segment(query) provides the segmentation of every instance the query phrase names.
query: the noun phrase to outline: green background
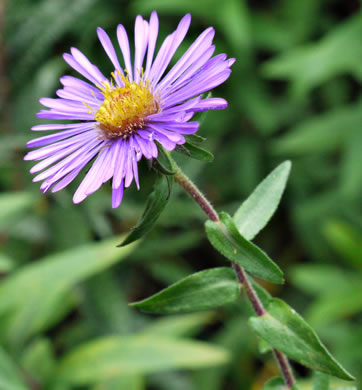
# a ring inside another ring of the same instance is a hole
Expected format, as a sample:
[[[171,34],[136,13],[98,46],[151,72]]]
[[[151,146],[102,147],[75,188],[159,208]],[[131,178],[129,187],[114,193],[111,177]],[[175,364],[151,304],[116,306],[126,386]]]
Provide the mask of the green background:
[[[255,241],[286,271],[286,285],[263,284],[272,294],[284,299],[308,320],[328,347],[350,372],[358,376],[362,365],[361,212],[362,103],[359,94],[359,84],[362,78],[362,24],[359,1],[315,0],[254,1],[232,0],[139,0],[135,1],[97,0],[9,0],[0,5],[0,23],[5,27],[0,42],[0,101],[1,108],[0,177],[0,390],[34,389],[217,390],[261,389],[266,379],[279,374],[270,354],[259,354],[258,341],[247,324],[250,309],[243,301],[209,312],[167,317],[147,315],[128,307],[128,303],[145,298],[166,286],[196,271],[228,265],[211,247],[205,238],[203,213],[175,186],[169,204],[153,231],[134,247],[114,248],[140,217],[155,176],[144,161],[140,167],[141,192],[133,187],[126,191],[122,205],[117,210],[111,210],[111,188],[106,185],[79,205],[73,205],[72,197],[79,180],[61,192],[43,196],[29,174],[32,163],[24,162],[25,143],[38,135],[29,131],[32,125],[47,122],[34,118],[41,106],[37,100],[43,96],[54,97],[61,74],[74,74],[61,57],[73,46],[78,48],[107,75],[113,69],[97,38],[96,27],[102,26],[116,43],[116,24],[123,23],[132,41],[135,16],[139,13],[148,18],[152,10],[157,10],[160,20],[159,43],[175,29],[180,18],[189,11],[193,18],[189,33],[176,54],[175,61],[202,31],[210,25],[216,29],[216,51],[237,59],[231,77],[212,94],[229,100],[228,110],[203,115],[199,134],[207,138],[205,144],[215,155],[214,163],[207,164],[176,155],[177,161],[205,193],[217,209],[233,213],[264,176],[283,160],[290,159],[293,164],[291,176],[279,210]],[[294,364],[303,389],[311,389],[308,370]],[[85,341],[96,341],[91,352],[77,349]],[[87,360],[92,353],[100,358],[87,366]]]

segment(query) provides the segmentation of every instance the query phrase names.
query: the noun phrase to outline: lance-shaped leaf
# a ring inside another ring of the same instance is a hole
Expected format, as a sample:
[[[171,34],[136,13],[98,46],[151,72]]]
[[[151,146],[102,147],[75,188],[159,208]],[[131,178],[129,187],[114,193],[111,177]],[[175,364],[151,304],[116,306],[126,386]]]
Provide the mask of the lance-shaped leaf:
[[[235,224],[242,235],[249,240],[252,240],[265,226],[276,210],[280,201],[282,195],[284,191],[291,167],[290,161],[285,161],[270,173],[256,188],[253,192],[242,204],[233,217]]]
[[[195,145],[198,145],[206,141],[206,138],[199,136],[201,135],[194,134],[190,134],[192,135],[185,135],[185,138],[187,142]]]
[[[154,185],[154,191],[149,195],[145,209],[142,216],[137,224],[128,235],[126,238],[119,246],[124,246],[129,244],[137,240],[149,232],[152,228],[166,206],[167,205],[171,190],[173,178],[172,176],[168,176],[167,179],[162,175],[158,175]]]
[[[272,298],[267,307],[267,313],[259,317],[252,317],[249,321],[251,326],[256,333],[268,342],[274,347],[284,353],[292,359],[309,368],[319,371],[347,380],[352,380],[354,379],[333,357],[322,343],[312,328],[305,322],[303,318],[299,315],[283,301],[279,299]]]
[[[243,267],[249,272],[255,276],[276,283],[283,283],[283,274],[279,267],[258,247],[243,237],[239,232],[234,222],[227,213],[222,212],[219,216],[220,220],[219,222],[207,221],[205,225],[208,238],[212,245],[222,254],[228,259],[237,263]]]
[[[158,293],[141,301],[130,304],[140,309],[145,312],[162,314],[181,313],[212,309],[235,301],[240,298],[240,285],[237,281],[234,273],[231,268],[221,267],[199,272],[191,275],[166,288]]]
[[[85,385],[114,378],[124,373],[142,373],[146,374],[173,369],[194,369],[225,364],[229,358],[228,353],[222,348],[213,346],[207,343],[153,336],[144,336],[108,336],[78,347],[69,354],[61,361],[56,377],[57,381],[78,385]]]
[[[188,142],[186,142],[186,143],[182,145],[178,145],[178,147],[176,150],[190,157],[201,161],[208,162],[212,162],[214,158],[213,154],[205,149],[195,145]]]
[[[175,173],[173,164],[168,153],[159,145],[158,148],[158,155],[157,159],[153,159],[153,167],[157,172],[158,170],[161,174],[170,175],[174,175]]]

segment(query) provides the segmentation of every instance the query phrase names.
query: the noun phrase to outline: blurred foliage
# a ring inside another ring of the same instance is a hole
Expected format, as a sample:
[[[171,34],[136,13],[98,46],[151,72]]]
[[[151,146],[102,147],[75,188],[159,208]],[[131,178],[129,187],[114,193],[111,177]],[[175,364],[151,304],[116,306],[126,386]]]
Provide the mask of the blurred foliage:
[[[175,185],[169,204],[152,232],[136,246],[115,248],[141,215],[155,177],[144,163],[141,174],[142,190],[128,189],[120,209],[111,210],[110,189],[106,186],[80,205],[72,205],[72,195],[77,183],[55,195],[43,196],[28,172],[31,164],[22,162],[26,141],[33,137],[28,128],[40,122],[34,115],[40,108],[39,97],[54,96],[62,74],[73,74],[60,56],[72,46],[78,47],[105,72],[111,72],[111,67],[96,37],[96,26],[103,26],[115,40],[117,23],[124,24],[132,38],[134,19],[138,12],[146,16],[155,8],[160,16],[160,38],[173,31],[180,17],[189,11],[193,16],[191,29],[176,57],[209,25],[216,27],[216,50],[237,58],[231,78],[213,94],[229,100],[228,110],[210,113],[203,121],[200,132],[216,158],[211,165],[179,156],[178,161],[192,179],[196,180],[216,206],[234,213],[240,203],[272,168],[285,159],[293,160],[293,170],[281,208],[256,241],[285,271],[288,283],[284,286],[265,284],[273,295],[284,298],[309,320],[332,352],[361,382],[362,350],[362,295],[361,200],[362,102],[359,94],[362,75],[361,17],[359,0],[280,0],[276,1],[216,0],[9,0],[0,4],[0,24],[5,26],[0,39],[0,92],[2,141],[0,145],[0,273],[0,390],[36,389],[215,390],[260,389],[265,381],[279,373],[270,354],[259,356],[258,343],[247,324],[249,306],[237,301],[219,310],[162,318],[143,314],[126,304],[144,298],[194,272],[226,264],[202,237],[204,216]],[[305,377],[300,389],[312,389],[312,380],[300,366],[295,365],[298,374]],[[330,378],[331,389],[344,383]]]

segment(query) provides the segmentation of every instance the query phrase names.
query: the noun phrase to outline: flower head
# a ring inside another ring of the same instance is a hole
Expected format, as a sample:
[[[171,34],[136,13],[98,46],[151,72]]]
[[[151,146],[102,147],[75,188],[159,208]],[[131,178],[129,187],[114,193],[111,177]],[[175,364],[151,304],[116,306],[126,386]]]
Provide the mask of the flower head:
[[[72,198],[77,204],[101,187],[104,183],[112,178],[112,207],[118,207],[122,200],[124,187],[129,187],[134,180],[139,189],[138,163],[143,156],[150,160],[158,156],[157,143],[169,151],[185,141],[184,135],[195,133],[198,129],[198,122],[190,121],[195,112],[226,108],[227,102],[220,98],[202,98],[202,94],[221,84],[229,77],[234,59],[229,59],[223,54],[212,57],[215,48],[212,44],[214,30],[210,27],[203,32],[169,71],[165,74],[172,58],[187,33],[192,18],[187,14],[180,22],[176,30],[165,39],[156,56],[155,49],[158,32],[158,15],[153,11],[149,22],[138,15],[135,22],[135,55],[132,67],[128,35],[121,24],[117,29],[117,38],[123,56],[125,71],[121,66],[110,39],[103,29],[97,29],[99,39],[115,70],[109,79],[76,48],[71,48],[71,54],[64,54],[65,61],[88,81],[65,75],[60,80],[64,88],[57,91],[58,99],[41,98],[40,102],[50,110],[42,110],[36,115],[40,118],[78,122],[65,124],[49,124],[33,126],[32,131],[58,130],[56,132],[30,141],[26,146],[39,149],[31,151],[25,156],[25,160],[41,160],[29,172],[38,174],[32,181],[42,181],[41,190],[55,192],[64,188],[75,179],[82,169],[90,162],[91,166]]]

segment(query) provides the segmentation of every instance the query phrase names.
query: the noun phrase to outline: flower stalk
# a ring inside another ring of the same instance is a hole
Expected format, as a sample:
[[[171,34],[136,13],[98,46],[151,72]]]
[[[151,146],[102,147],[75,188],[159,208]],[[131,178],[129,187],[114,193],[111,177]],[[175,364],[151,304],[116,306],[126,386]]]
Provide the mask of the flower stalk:
[[[201,208],[211,221],[215,222],[220,222],[219,218],[217,213],[209,201],[191,180],[186,176],[173,159],[169,156],[172,162],[175,173],[174,179],[192,198]],[[267,313],[255,290],[248,279],[244,268],[233,261],[232,266],[239,282],[242,286],[257,316],[263,316]],[[288,389],[292,389],[296,382],[290,365],[287,356],[276,349],[273,349],[274,356],[278,363],[283,378]]]

